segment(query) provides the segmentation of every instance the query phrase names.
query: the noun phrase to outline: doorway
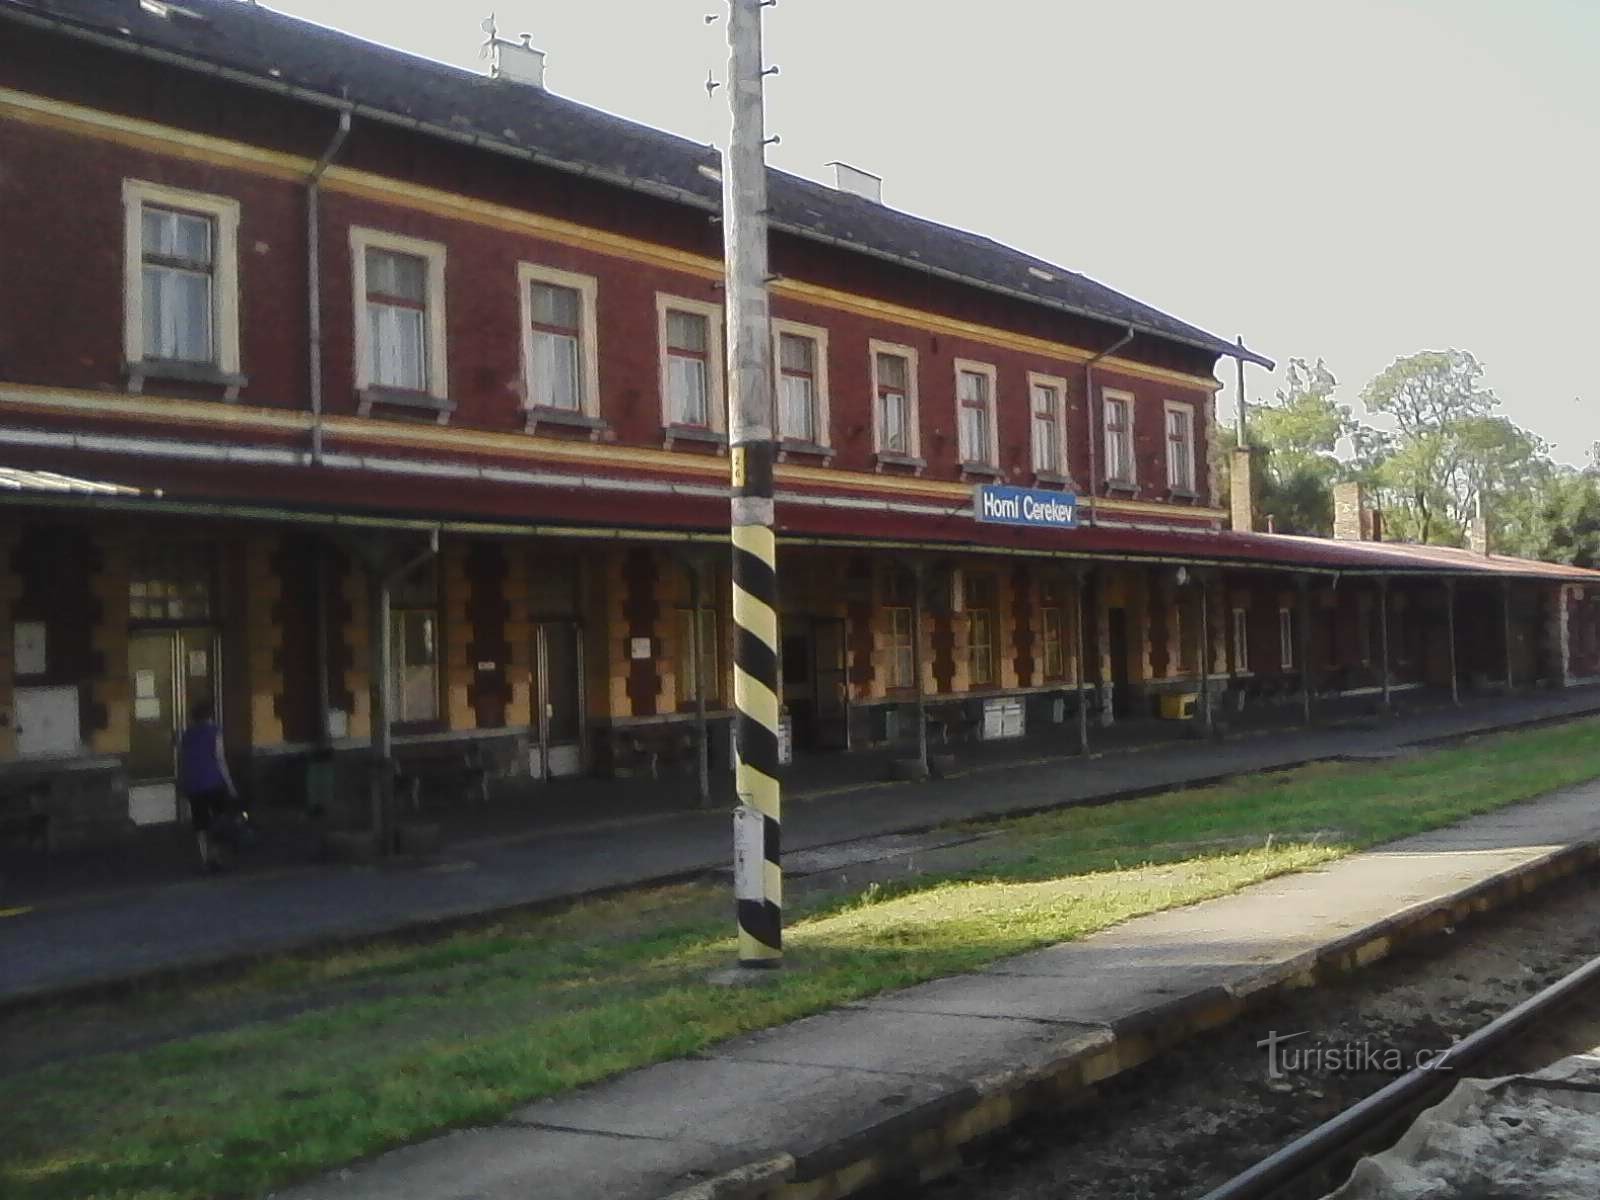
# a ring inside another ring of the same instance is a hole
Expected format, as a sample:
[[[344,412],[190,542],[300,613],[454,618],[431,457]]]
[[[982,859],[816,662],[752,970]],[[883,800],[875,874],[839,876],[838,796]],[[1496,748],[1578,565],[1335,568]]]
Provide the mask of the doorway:
[[[842,618],[815,618],[812,624],[813,671],[813,744],[820,749],[849,749],[846,621]]]
[[[543,779],[580,774],[584,767],[584,702],[582,686],[582,646],[581,627],[576,620],[557,619],[538,622],[535,627],[534,667],[539,706],[537,724],[538,744],[533,753],[536,776]]]
[[[1120,720],[1128,715],[1128,633],[1126,608],[1112,607],[1107,610],[1108,622],[1108,646],[1110,665],[1110,682],[1112,686],[1112,715]]]
[[[131,702],[129,816],[138,824],[177,821],[177,745],[192,706],[204,700],[216,709],[218,669],[216,633],[207,627],[134,631],[129,635],[129,671]]]

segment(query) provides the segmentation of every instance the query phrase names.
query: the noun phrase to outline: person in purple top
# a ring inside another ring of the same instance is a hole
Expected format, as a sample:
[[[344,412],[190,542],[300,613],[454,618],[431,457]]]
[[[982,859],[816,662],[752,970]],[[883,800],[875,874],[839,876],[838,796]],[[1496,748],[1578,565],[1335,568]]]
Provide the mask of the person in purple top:
[[[222,866],[214,826],[219,816],[228,811],[237,797],[237,791],[229,773],[224,753],[221,731],[215,722],[210,701],[199,701],[192,707],[190,724],[182,736],[179,755],[179,782],[189,802],[193,829],[196,835],[203,870],[216,871]]]

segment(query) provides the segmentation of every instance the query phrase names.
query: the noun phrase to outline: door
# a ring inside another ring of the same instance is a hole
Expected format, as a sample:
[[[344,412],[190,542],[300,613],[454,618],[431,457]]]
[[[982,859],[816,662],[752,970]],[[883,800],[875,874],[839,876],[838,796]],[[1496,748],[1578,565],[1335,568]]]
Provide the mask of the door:
[[[1128,643],[1127,616],[1125,608],[1108,608],[1108,646],[1110,662],[1110,681],[1112,685],[1112,714],[1118,718],[1127,716],[1128,698]]]
[[[129,793],[130,817],[139,824],[177,820],[177,744],[191,707],[200,700],[216,705],[215,634],[207,628],[134,631],[129,638],[129,677],[131,685],[130,784]]]
[[[813,735],[814,745],[819,748],[847,749],[849,744],[846,625],[843,618],[818,618],[813,623]]]
[[[541,621],[536,627],[535,663],[537,687],[542,706],[538,717],[540,775],[545,778],[579,774],[583,768],[584,714],[583,710],[581,629],[577,622],[568,620]]]

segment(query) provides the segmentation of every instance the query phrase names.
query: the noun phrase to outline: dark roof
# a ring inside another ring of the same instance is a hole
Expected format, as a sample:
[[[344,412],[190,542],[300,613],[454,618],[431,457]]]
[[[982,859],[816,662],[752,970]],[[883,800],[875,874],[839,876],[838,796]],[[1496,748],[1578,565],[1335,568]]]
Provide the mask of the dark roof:
[[[353,106],[356,112],[521,156],[714,210],[721,206],[720,182],[703,169],[720,165],[717,150],[592,108],[542,90],[497,80],[376,44],[240,0],[177,0],[163,17],[147,10],[136,0],[0,0],[0,18],[29,21],[119,47],[156,55],[320,103]],[[1078,274],[982,236],[932,222],[774,169],[769,172],[769,202],[773,227],[1098,320],[1271,368],[1271,361]]]

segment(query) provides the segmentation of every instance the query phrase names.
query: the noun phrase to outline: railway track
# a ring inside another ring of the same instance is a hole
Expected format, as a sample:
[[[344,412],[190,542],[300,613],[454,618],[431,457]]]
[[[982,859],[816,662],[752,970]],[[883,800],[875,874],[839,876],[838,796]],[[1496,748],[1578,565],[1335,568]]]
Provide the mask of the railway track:
[[[1383,1149],[1403,1133],[1419,1110],[1441,1099],[1460,1078],[1525,1073],[1600,1044],[1600,878],[1579,878],[1321,988],[1289,996],[1101,1086],[1089,1102],[1032,1117],[973,1154],[958,1172],[930,1185],[889,1193],[901,1200],[1157,1200],[1314,1200],[1339,1186],[1361,1155]]]

